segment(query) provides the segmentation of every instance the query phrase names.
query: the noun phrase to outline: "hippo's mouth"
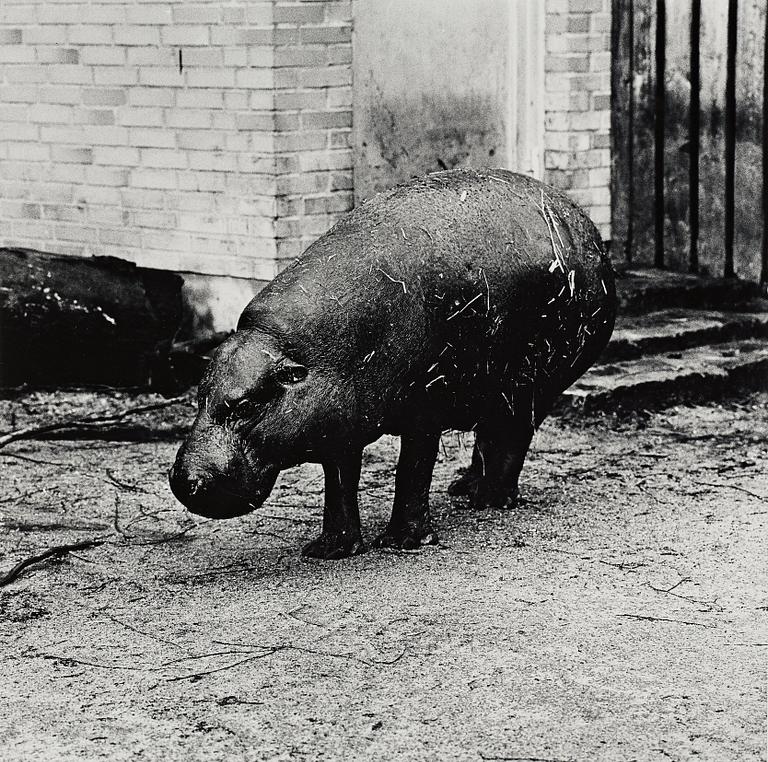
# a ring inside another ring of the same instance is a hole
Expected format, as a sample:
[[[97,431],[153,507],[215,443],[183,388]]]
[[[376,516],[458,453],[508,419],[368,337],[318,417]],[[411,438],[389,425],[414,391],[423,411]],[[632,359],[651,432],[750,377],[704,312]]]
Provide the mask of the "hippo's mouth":
[[[257,477],[241,487],[233,485],[225,477],[210,481],[204,487],[193,492],[186,490],[181,495],[174,489],[176,496],[187,508],[190,512],[207,518],[218,519],[234,518],[251,512],[259,508],[269,496],[279,473],[278,467],[268,467],[259,473]]]

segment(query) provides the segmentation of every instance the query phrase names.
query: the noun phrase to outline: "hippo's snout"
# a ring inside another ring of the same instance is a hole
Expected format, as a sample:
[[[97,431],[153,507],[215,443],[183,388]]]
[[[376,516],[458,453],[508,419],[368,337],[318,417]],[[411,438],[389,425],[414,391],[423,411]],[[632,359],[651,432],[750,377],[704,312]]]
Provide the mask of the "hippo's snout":
[[[226,483],[226,477],[199,470],[189,470],[177,462],[169,471],[169,483],[174,496],[193,513],[210,518],[230,518],[250,512],[257,507],[253,502],[229,487]]]
[[[190,512],[209,518],[222,519],[236,517],[250,512],[260,507],[269,495],[279,472],[278,468],[267,468],[258,473],[254,472],[236,477],[229,473],[217,472],[190,463],[182,448],[174,464],[169,471],[169,483],[173,494]]]

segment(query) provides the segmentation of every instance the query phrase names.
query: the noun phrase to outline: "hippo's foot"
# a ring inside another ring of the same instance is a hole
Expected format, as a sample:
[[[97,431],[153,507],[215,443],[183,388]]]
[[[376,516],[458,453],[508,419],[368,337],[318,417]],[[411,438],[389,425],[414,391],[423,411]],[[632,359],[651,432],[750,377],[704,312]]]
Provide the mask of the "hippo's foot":
[[[515,487],[513,490],[493,489],[484,489],[480,483],[471,497],[470,504],[471,508],[476,510],[511,509],[516,507],[520,501],[519,489]]]
[[[475,490],[480,477],[470,465],[468,468],[459,469],[457,478],[449,484],[447,491],[448,495],[455,497],[466,496],[471,495]]]
[[[425,545],[435,545],[438,541],[437,535],[429,522],[423,523],[413,523],[409,522],[404,525],[398,526],[388,526],[386,530],[374,539],[372,546],[382,548],[387,547],[405,550],[413,550]]]
[[[335,560],[356,555],[363,553],[366,549],[361,536],[357,535],[349,535],[345,533],[327,533],[323,532],[320,536],[305,545],[301,552],[303,556],[328,560]]]

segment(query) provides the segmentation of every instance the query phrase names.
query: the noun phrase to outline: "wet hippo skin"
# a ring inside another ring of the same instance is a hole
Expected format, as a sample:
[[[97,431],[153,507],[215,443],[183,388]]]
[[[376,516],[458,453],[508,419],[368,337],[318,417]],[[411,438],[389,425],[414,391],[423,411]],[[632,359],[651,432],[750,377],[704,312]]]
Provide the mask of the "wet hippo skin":
[[[441,431],[453,429],[477,432],[471,466],[450,486],[452,494],[466,494],[476,508],[509,506],[516,500],[518,479],[533,433],[560,394],[594,362],[612,334],[616,308],[613,272],[596,229],[586,215],[561,193],[530,178],[502,170],[457,170],[432,174],[376,196],[349,213],[258,294],[244,310],[236,332],[218,348],[199,387],[199,413],[170,473],[171,490],[192,512],[220,519],[249,512],[265,502],[280,471],[303,462],[321,462],[326,479],[322,534],[303,548],[304,555],[335,559],[364,551],[357,498],[363,448],[385,433],[401,436],[393,511],[387,528],[373,544],[411,549],[436,540],[427,502]]]

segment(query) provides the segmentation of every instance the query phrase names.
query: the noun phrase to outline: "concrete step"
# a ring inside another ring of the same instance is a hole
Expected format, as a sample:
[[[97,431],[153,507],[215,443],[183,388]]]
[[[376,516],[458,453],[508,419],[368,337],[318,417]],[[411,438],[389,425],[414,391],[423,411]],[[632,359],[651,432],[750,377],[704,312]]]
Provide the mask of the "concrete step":
[[[617,274],[617,292],[621,314],[635,314],[670,308],[713,309],[742,309],[752,300],[759,297],[759,287],[757,283],[735,279],[713,278],[655,269],[632,268],[620,270]]]
[[[761,339],[747,339],[703,346],[595,366],[562,395],[557,408],[560,412],[577,411],[590,412],[640,409],[647,407],[661,407],[686,401],[701,401],[727,395],[746,388],[768,388],[768,341]]]
[[[667,309],[640,315],[624,315],[619,317],[610,342],[600,359],[601,363],[635,359],[646,355],[678,351],[705,344],[712,344],[751,338],[768,338],[768,312],[733,312],[709,310]]]

